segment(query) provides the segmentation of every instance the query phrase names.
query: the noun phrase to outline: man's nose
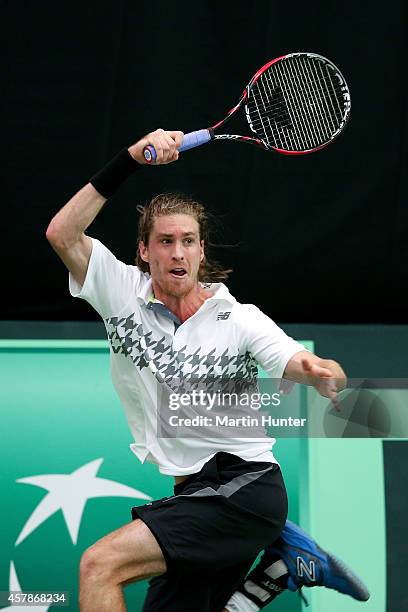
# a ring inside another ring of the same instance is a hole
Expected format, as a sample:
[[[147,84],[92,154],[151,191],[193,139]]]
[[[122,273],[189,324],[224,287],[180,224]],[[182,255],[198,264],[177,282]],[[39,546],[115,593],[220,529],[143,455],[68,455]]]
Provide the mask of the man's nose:
[[[178,242],[175,242],[174,244],[174,248],[172,256],[173,259],[181,260],[184,259],[184,254],[182,246],[182,244]]]

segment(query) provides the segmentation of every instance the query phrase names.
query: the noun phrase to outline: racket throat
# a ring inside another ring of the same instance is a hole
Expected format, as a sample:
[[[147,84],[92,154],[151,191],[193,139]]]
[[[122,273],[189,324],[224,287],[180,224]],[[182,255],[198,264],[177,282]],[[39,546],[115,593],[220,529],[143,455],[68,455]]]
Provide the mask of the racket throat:
[[[269,149],[260,139],[234,134],[221,134],[219,135],[213,135],[213,140],[233,140],[249,144],[254,144],[264,149]]]

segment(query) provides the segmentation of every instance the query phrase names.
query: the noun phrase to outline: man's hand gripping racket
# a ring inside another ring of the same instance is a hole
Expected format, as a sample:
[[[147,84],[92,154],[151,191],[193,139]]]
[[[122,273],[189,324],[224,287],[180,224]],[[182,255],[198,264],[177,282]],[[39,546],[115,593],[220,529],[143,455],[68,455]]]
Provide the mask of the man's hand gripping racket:
[[[322,56],[312,53],[292,53],[272,60],[257,71],[244,90],[237,104],[227,114],[225,118],[211,127],[185,134],[177,151],[182,152],[214,140],[222,140],[226,139],[253,144],[267,150],[285,154],[302,154],[311,153],[325,147],[338,137],[345,128],[349,119],[351,106],[349,89],[343,75],[334,64]],[[239,108],[243,108],[251,130],[256,136],[245,136],[233,134],[215,134],[215,130],[221,127]],[[166,163],[161,160],[161,152],[150,141],[143,149],[143,156],[147,163]]]

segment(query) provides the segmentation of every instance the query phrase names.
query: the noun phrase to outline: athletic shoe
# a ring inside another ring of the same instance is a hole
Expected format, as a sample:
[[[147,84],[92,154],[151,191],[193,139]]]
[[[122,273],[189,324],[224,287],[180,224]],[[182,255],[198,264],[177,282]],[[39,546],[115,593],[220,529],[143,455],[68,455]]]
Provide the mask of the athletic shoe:
[[[279,555],[287,566],[289,575],[287,586],[291,591],[296,591],[304,587],[323,586],[348,595],[359,601],[368,601],[370,593],[362,581],[338,558],[320,548],[317,544],[306,532],[290,521],[287,521],[280,537],[274,544],[267,547],[261,565],[267,564],[268,554],[274,559]]]

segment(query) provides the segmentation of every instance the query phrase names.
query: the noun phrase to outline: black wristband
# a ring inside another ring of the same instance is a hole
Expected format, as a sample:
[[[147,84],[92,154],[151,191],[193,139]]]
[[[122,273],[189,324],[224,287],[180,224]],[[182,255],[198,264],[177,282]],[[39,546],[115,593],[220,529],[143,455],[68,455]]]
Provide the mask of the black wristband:
[[[110,198],[127,178],[136,171],[142,167],[130,154],[127,148],[122,150],[96,174],[90,179],[90,182],[97,191],[106,199]]]

